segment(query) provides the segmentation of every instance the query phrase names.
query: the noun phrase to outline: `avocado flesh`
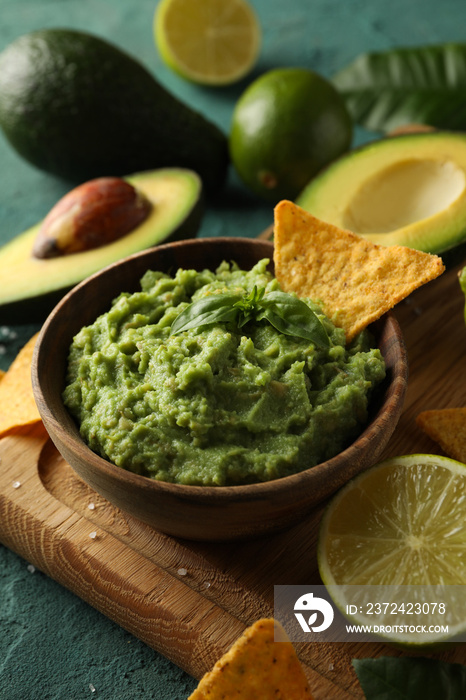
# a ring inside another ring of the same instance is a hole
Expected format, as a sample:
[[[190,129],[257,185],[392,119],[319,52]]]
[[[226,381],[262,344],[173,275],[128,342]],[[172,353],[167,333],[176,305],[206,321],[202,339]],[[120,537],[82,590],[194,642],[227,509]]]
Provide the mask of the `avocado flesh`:
[[[426,252],[440,254],[466,241],[466,135],[447,132],[432,132],[397,136],[374,142],[360,148],[335,161],[306,187],[297,199],[297,203],[318,218],[361,235],[377,244],[406,246]]]
[[[44,29],[19,37],[0,54],[0,125],[8,141],[19,154],[36,167],[77,183],[97,177],[169,167],[183,167],[198,172],[207,190],[216,191],[225,181],[229,161],[227,139],[218,127],[169,93],[143,65],[110,43],[87,33],[61,29]]]
[[[126,176],[126,180],[145,195],[153,204],[150,214],[138,227],[123,237],[107,245],[87,251],[53,258],[41,259],[32,256],[33,243],[41,226],[40,222],[15,238],[0,249],[0,321],[4,323],[30,323],[43,320],[63,295],[77,283],[115,261],[168,240],[195,236],[202,217],[201,181],[196,173],[181,169],[162,169]]]

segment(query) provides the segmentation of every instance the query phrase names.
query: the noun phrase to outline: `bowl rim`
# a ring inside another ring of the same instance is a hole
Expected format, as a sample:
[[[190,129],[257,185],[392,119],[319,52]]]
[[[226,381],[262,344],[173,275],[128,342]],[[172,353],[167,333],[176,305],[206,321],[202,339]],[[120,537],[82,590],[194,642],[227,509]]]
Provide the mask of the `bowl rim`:
[[[341,461],[346,462],[360,453],[360,442],[376,440],[379,434],[384,431],[387,418],[405,398],[408,368],[406,348],[400,326],[392,312],[387,312],[379,321],[393,330],[399,345],[400,360],[397,364],[398,368],[385,389],[385,396],[379,406],[375,415],[359,434],[346,448],[330,459],[296,473],[267,481],[248,484],[217,486],[191,485],[168,482],[137,474],[116,465],[93,451],[80,436],[78,427],[62,402],[61,408],[69,415],[71,430],[60,421],[50,407],[44,395],[43,380],[38,370],[43,350],[43,339],[57,321],[57,317],[79,290],[98,277],[104,276],[108,271],[123,265],[129,265],[135,259],[146,257],[158,250],[182,246],[207,245],[214,243],[247,243],[259,247],[269,247],[273,262],[273,242],[255,238],[218,236],[220,237],[198,238],[164,244],[132,254],[108,265],[79,283],[68,292],[53,309],[42,326],[34,349],[31,370],[33,391],[44,425],[52,424],[60,429],[60,439],[70,451],[75,452],[78,447],[91,467],[125,486],[129,484],[133,486],[174,495],[179,499],[194,500],[201,504],[213,499],[227,502],[241,497],[243,500],[272,497],[277,491],[295,493],[297,488],[303,488],[303,483],[315,481],[325,473],[326,478],[330,478],[341,469]]]

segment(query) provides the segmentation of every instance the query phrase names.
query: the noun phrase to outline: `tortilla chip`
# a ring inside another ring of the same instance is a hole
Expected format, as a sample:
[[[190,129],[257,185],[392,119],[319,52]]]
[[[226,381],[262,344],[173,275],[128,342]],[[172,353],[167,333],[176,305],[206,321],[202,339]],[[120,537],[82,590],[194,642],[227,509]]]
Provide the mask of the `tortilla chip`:
[[[294,203],[284,200],[275,207],[274,232],[274,252],[275,274],[285,292],[295,292],[301,297],[308,297],[321,304],[324,311],[336,325],[344,329],[348,341],[419,287],[440,275],[445,269],[440,257],[402,246],[385,246],[377,245],[355,234],[319,220]]]
[[[0,382],[0,438],[15,432],[19,427],[31,425],[37,423],[41,420],[33,395],[31,377],[31,363],[34,348],[38,334],[35,334],[21,350]]]
[[[272,700],[312,700],[312,696],[302,667],[296,655],[294,648],[281,625],[273,619],[263,619],[250,626],[230,649],[215,665],[212,671],[205,674],[197,688],[191,695],[189,700]]]
[[[466,407],[460,408],[451,408],[425,411],[419,414],[416,419],[417,425],[433,440],[438,443],[443,450],[448,456],[461,462],[466,464]]]

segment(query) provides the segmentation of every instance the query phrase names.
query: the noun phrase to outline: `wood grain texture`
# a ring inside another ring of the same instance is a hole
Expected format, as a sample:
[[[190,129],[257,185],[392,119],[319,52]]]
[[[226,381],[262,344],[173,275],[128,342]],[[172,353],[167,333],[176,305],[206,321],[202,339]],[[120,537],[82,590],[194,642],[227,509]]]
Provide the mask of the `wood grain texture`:
[[[387,377],[376,401],[372,404],[369,424],[362,433],[347,449],[324,463],[295,475],[265,483],[230,487],[194,487],[151,480],[117,467],[98,456],[86,446],[62,400],[66,360],[70,344],[76,331],[110,308],[110,302],[123,291],[133,291],[138,288],[140,279],[147,269],[170,271],[179,267],[199,269],[206,267],[214,270],[223,260],[234,260],[245,269],[249,269],[261,258],[273,258],[273,247],[271,243],[248,239],[217,238],[192,240],[158,247],[111,266],[74,289],[53,312],[44,326],[37,342],[33,367],[33,383],[37,404],[46,428],[60,452],[85,482],[115,505],[159,530],[172,535],[201,540],[233,540],[278,531],[299,521],[316,505],[332,494],[350,478],[369,466],[379,457],[394,429],[401,411],[406,388],[407,368],[405,348],[399,326],[393,316],[388,315],[372,326],[386,363]]]
[[[323,507],[313,510],[303,522],[286,531],[257,540],[231,543],[194,543],[161,534],[108,503],[79,478],[57,452],[40,425],[34,430],[0,440],[0,541],[197,678],[203,674],[251,622],[273,611],[273,585],[320,583],[315,553],[318,527]],[[463,298],[457,279],[457,270],[452,269],[398,306],[396,313],[405,335],[410,363],[410,376],[403,414],[383,456],[419,452],[441,453],[438,447],[417,428],[413,419],[421,409],[466,405],[465,361],[466,329],[463,318]],[[297,647],[316,700],[364,698],[351,665],[351,658],[384,655],[406,655],[383,644],[305,644]],[[433,656],[466,664],[466,650],[460,646]],[[12,487],[15,481],[22,483],[19,488]]]

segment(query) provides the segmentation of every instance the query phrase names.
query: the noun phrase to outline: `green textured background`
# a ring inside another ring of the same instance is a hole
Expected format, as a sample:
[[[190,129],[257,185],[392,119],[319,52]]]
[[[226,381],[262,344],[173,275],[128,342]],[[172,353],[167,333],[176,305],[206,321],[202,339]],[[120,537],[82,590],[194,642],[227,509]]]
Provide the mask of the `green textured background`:
[[[254,76],[278,66],[308,66],[328,78],[362,52],[451,41],[466,41],[466,3],[462,0],[391,0],[261,0],[253,0],[263,28],[263,44],[259,62],[252,76],[228,89],[206,89],[186,83],[162,65],[153,43],[152,26],[156,0],[0,0],[0,50],[19,35],[44,27],[67,27],[90,31],[112,41],[144,63],[168,89],[228,131],[235,101]],[[76,700],[95,698],[100,700],[163,699],[184,700],[197,684],[192,678],[37,570],[30,571],[26,562],[0,544],[0,697],[12,700]],[[43,217],[69,187],[65,182],[38,171],[17,157],[0,133],[0,245]],[[202,224],[199,236],[236,235],[255,236],[272,221],[272,208],[249,195],[232,173],[227,188],[215,206],[210,203]],[[13,327],[0,326],[0,368],[6,369],[20,347],[37,328],[20,324]],[[373,136],[357,129],[355,145]]]

